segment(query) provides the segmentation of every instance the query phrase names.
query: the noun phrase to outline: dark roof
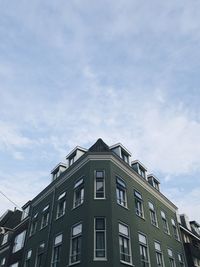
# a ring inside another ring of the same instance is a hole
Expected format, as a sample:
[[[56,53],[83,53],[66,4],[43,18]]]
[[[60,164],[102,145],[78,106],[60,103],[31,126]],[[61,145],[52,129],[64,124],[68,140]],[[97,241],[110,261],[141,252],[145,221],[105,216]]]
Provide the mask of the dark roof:
[[[94,145],[93,145],[89,148],[89,152],[110,152],[109,146],[100,138],[99,138]]]

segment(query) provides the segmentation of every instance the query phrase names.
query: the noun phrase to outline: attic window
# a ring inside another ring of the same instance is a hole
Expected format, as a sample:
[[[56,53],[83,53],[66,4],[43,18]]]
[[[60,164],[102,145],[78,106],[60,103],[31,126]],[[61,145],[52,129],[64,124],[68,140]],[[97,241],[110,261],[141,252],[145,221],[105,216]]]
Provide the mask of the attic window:
[[[69,159],[69,166],[70,166],[75,162],[75,158],[76,154],[73,154]]]
[[[145,170],[142,168],[140,166],[138,170],[140,176],[141,175],[144,179],[145,177]]]
[[[153,180],[153,185],[155,189],[159,191],[159,184],[154,178]]]

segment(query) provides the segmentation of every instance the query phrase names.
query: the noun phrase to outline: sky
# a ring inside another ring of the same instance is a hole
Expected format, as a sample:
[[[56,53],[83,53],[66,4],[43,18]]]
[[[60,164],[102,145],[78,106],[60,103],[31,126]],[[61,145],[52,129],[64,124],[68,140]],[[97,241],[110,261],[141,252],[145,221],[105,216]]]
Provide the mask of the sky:
[[[88,148],[100,137],[109,145],[121,142],[132,154],[132,160],[139,159],[148,169],[148,173],[154,173],[161,182],[161,192],[171,200],[179,209],[179,213],[186,213],[190,220],[200,221],[200,75],[200,1],[172,0],[164,1],[154,0],[150,1],[120,0],[116,1],[74,0],[69,1],[35,0],[8,1],[2,0],[0,4],[0,191],[21,207],[51,182],[51,171],[60,161],[64,162],[67,154],[77,145]],[[6,210],[15,208],[13,204],[0,193],[0,215]]]

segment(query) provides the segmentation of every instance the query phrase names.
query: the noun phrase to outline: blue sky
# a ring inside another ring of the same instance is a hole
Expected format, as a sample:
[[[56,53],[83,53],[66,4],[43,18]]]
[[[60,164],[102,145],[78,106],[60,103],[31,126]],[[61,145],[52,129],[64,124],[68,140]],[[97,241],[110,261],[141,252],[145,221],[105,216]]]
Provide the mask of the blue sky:
[[[199,14],[200,2],[196,0],[188,1],[155,1],[114,0],[56,1],[27,1],[20,1],[1,1],[0,6],[0,152],[0,189],[20,206],[40,192],[50,181],[50,172],[58,162],[63,161],[70,150],[79,145],[88,148],[100,137],[109,145],[120,142],[132,152],[132,159],[138,159],[148,167],[149,173],[153,172],[161,181],[161,191],[179,207],[179,212],[188,214],[190,219],[200,221],[200,109],[199,105],[200,97],[200,18]],[[0,194],[0,214],[8,208],[14,207]]]

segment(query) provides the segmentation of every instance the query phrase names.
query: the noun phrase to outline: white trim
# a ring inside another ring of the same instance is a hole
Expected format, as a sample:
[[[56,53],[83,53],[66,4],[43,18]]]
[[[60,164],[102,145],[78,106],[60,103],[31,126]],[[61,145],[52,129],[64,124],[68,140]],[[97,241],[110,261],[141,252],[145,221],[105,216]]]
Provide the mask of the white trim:
[[[82,238],[83,226],[83,224],[81,220],[80,222],[76,223],[71,226],[70,237],[70,246],[69,261],[69,266],[72,265],[76,264],[81,262],[81,260],[77,261],[72,263],[71,261],[72,245],[73,229],[75,227],[81,224],[81,234],[80,234],[77,236],[81,235],[81,239]],[[81,241],[81,253],[82,251],[82,240]]]
[[[107,224],[106,217],[104,216],[95,216],[94,219],[94,226],[93,230],[94,234],[94,240],[93,255],[93,261],[107,261]],[[104,233],[105,239],[105,257],[97,257],[95,256],[96,252],[95,254],[96,250],[96,219],[98,218],[102,218],[104,219],[105,227]]]
[[[73,153],[74,153],[78,150],[85,152],[89,151],[88,150],[88,149],[83,148],[79,146],[76,146],[66,157],[66,159],[69,159],[71,155],[72,157]]]
[[[135,161],[131,161],[131,166],[137,163],[146,171],[147,171],[147,169],[144,164],[143,164],[138,160],[133,160]]]
[[[147,250],[148,256],[149,267],[151,267],[151,262],[149,250],[149,244],[147,235],[140,231],[138,231],[138,239],[139,245],[142,244],[140,245],[146,246]],[[146,239],[146,244],[139,241],[139,234],[144,236]],[[140,264],[141,262],[140,248],[140,246],[139,248],[139,252]]]
[[[98,170],[94,170],[94,199],[99,200],[106,199],[106,195],[105,184],[105,170]],[[97,181],[96,176],[96,172],[99,172],[97,171],[101,172],[102,171],[103,173],[103,185],[104,193],[104,197],[100,198],[101,197],[96,197],[96,179]]]
[[[129,171],[128,165],[125,166],[122,162],[121,162],[113,155],[104,155],[106,154],[100,155],[93,155],[89,154],[73,168],[63,177],[57,181],[56,186],[57,187],[61,185],[69,178],[81,168],[90,161],[100,160],[105,161],[110,161],[114,163],[128,175],[137,183],[145,189],[165,205],[173,212],[177,212],[177,207],[166,197],[160,192],[151,186],[145,179],[141,179],[140,175],[135,172],[131,169]],[[35,206],[43,199],[51,193],[54,189],[54,187],[51,187],[43,194],[42,195],[40,191],[41,196],[34,200],[34,198],[32,204],[34,206]]]
[[[60,168],[58,167],[65,167],[67,170],[68,165],[65,163],[59,162],[61,163],[59,163],[52,169],[51,174],[52,174],[58,169]]]
[[[120,143],[116,143],[118,144],[115,144],[109,147],[110,150],[115,149],[113,148],[121,147],[122,151],[123,149],[130,157],[132,155],[131,152]]]
[[[133,264],[132,250],[131,245],[131,236],[130,229],[129,225],[128,225],[125,223],[119,220],[118,223],[118,240],[119,244],[118,242],[119,252],[119,258],[121,258],[120,251],[120,236],[124,237],[124,238],[128,239],[129,245],[129,249],[130,249],[129,253],[130,257],[130,262],[127,262],[120,259],[120,262],[127,264],[132,266]],[[126,227],[127,227],[128,232],[128,236],[123,234],[124,233],[120,233],[119,228],[119,224],[124,225]]]

